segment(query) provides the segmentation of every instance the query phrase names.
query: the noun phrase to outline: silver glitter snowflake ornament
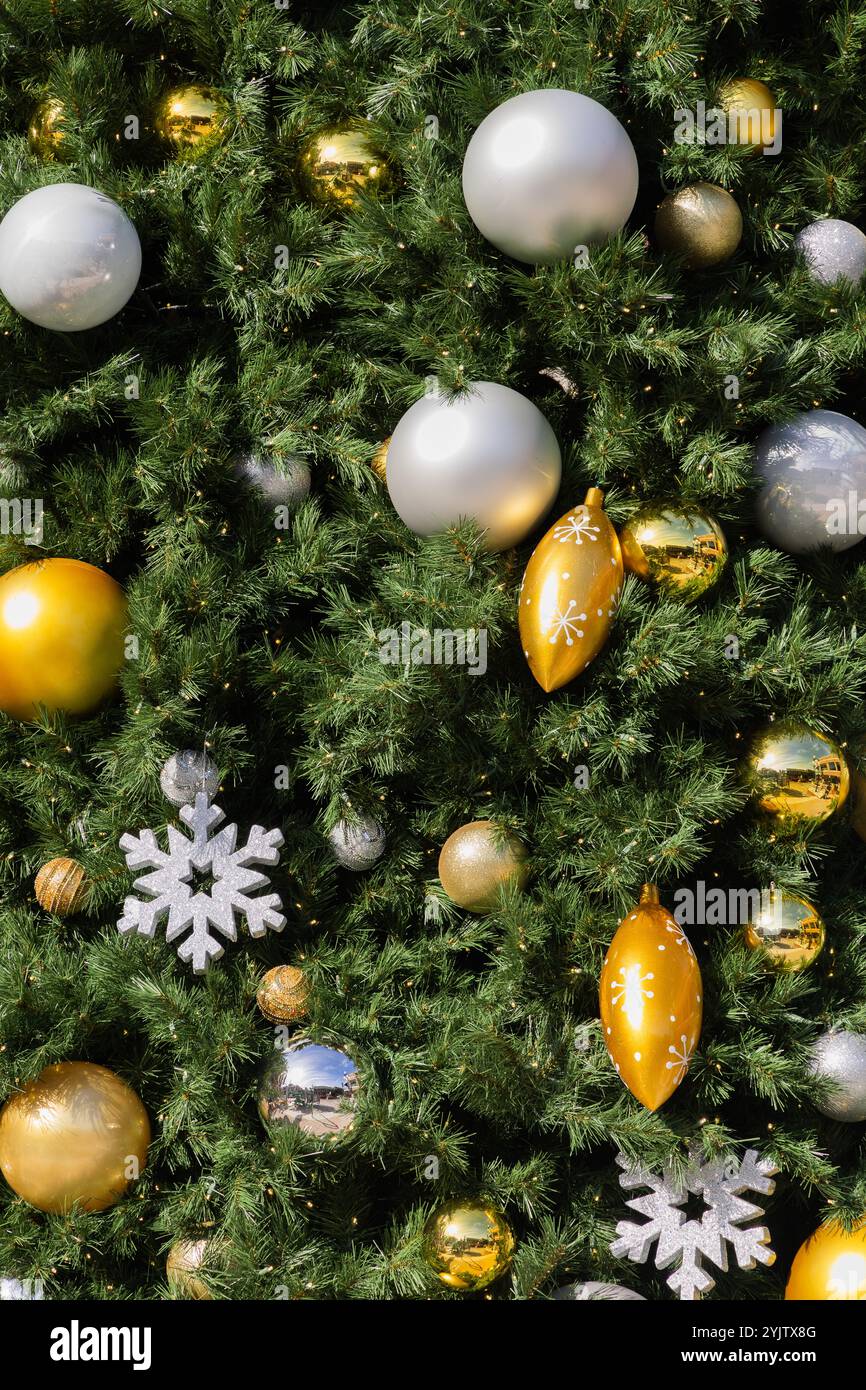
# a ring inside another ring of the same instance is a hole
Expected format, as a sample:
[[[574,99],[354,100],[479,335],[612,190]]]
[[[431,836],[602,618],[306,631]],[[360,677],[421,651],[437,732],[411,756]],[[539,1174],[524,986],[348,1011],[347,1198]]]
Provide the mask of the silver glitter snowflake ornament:
[[[683,1300],[698,1300],[715,1286],[715,1281],[702,1266],[705,1260],[724,1272],[728,1267],[728,1251],[730,1246],[741,1269],[752,1269],[759,1263],[772,1266],[776,1256],[768,1247],[770,1232],[765,1226],[742,1226],[747,1221],[764,1215],[763,1209],[740,1195],[748,1190],[770,1195],[775,1187],[772,1177],[779,1169],[752,1149],[747,1151],[740,1163],[723,1157],[703,1162],[696,1150],[690,1151],[690,1164],[681,1183],[675,1179],[671,1166],[667,1164],[660,1175],[634,1165],[620,1152],[616,1161],[623,1170],[618,1181],[625,1190],[648,1187],[648,1195],[629,1200],[626,1205],[648,1219],[643,1223],[624,1221],[617,1224],[617,1237],[609,1247],[613,1256],[645,1263],[655,1243],[655,1266],[661,1270],[676,1266],[666,1283]],[[689,1218],[682,1208],[691,1194],[703,1200],[706,1209],[700,1218]]]

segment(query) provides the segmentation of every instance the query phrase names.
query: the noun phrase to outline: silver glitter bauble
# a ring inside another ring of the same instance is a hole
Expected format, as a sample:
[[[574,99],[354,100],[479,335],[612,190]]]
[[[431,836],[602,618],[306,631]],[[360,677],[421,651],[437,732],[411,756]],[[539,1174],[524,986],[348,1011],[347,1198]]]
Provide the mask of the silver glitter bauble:
[[[414,403],[399,420],[389,444],[386,481],[392,503],[406,525],[421,536],[437,533],[468,517],[484,531],[487,549],[506,549],[519,543],[547,511],[560,488],[561,454],[554,432],[542,412],[518,391],[493,382],[474,382],[462,396],[449,398],[434,391]]]
[[[560,1287],[552,1296],[554,1300],[581,1301],[646,1301],[643,1295],[617,1284],[594,1281],[581,1283],[576,1283]]]
[[[791,554],[802,554],[823,545],[840,552],[861,541],[859,501],[866,499],[866,430],[854,420],[838,412],[818,409],[799,414],[787,423],[765,430],[757,442],[754,471],[764,485],[756,501],[757,520],[769,540]]]
[[[329,833],[328,838],[334,856],[342,866],[355,871],[362,871],[371,867],[381,858],[386,846],[386,835],[382,826],[373,816],[363,816],[353,822],[342,818]]]
[[[840,1030],[824,1033],[812,1047],[808,1071],[814,1076],[834,1084],[824,1099],[815,1099],[814,1103],[823,1114],[835,1120],[852,1123],[866,1120],[866,1035]]]
[[[38,1279],[34,1280],[21,1280],[11,1277],[0,1277],[0,1301],[44,1301],[44,1291],[42,1281]]]
[[[255,452],[238,455],[235,461],[235,469],[238,477],[253,491],[259,494],[269,506],[299,507],[308,495],[311,487],[311,473],[305,459],[294,456],[281,458],[279,469],[270,460]]]
[[[345,1051],[303,1037],[294,1040],[285,1047],[275,1049],[266,1059],[261,1070],[257,1095],[259,1114],[266,1125],[275,1127],[294,1126],[313,1137],[336,1137],[353,1126],[361,1081],[359,1066]]]
[[[192,805],[198,792],[203,792],[210,800],[215,796],[219,786],[219,771],[213,760],[203,751],[187,749],[172,755],[164,764],[160,773],[160,784],[164,795],[175,806]]]
[[[604,239],[622,228],[633,209],[638,189],[638,163],[631,140],[622,125],[603,105],[580,93],[557,89],[529,91],[506,100],[485,118],[472,136],[464,159],[462,179],[466,208],[479,231],[498,249],[524,263],[549,264],[574,256],[576,249]]]
[[[859,228],[844,220],[825,218],[813,222],[799,232],[794,240],[794,249],[803,255],[811,278],[822,284],[831,284],[840,278],[857,285],[866,271],[866,236]]]

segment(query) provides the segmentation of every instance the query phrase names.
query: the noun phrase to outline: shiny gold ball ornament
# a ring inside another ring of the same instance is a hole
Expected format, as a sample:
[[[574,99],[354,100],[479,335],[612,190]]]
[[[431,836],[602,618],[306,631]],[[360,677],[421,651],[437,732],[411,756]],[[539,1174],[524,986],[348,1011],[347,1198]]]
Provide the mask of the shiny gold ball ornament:
[[[86,1211],[99,1211],[115,1203],[144,1169],[151,1135],[147,1113],[136,1093],[111,1070],[88,1062],[74,1061],[52,1064],[7,1101],[0,1115],[0,1170],[13,1190],[25,1201],[45,1212],[66,1212],[76,1204]]]
[[[513,1233],[503,1214],[494,1207],[479,1202],[454,1201],[438,1208],[427,1221],[424,1232],[423,1250],[426,1260],[442,1282],[450,1288],[463,1291],[482,1290],[506,1272],[511,1262],[514,1245]]]
[[[193,157],[218,144],[225,132],[226,106],[223,97],[211,87],[198,84],[191,84],[169,91],[162,96],[157,112],[156,127],[162,138],[172,146],[180,157]]]
[[[256,999],[259,1008],[266,1018],[275,1023],[293,1022],[306,1016],[311,987],[308,978],[302,970],[290,965],[280,965],[267,971],[257,992]]]
[[[588,666],[606,642],[623,581],[623,561],[619,539],[603,509],[603,493],[595,487],[588,489],[584,502],[563,515],[539,542],[528,562],[520,592],[518,614],[520,640],[531,672],[544,691],[550,693],[574,679]]]
[[[746,925],[744,934],[746,944],[750,949],[760,951],[766,963],[773,968],[791,973],[799,972],[815,960],[824,946],[826,931],[823,920],[814,907],[799,896],[775,888],[761,893],[761,906]]]
[[[472,912],[481,913],[492,911],[498,906],[503,889],[515,886],[522,891],[530,874],[526,848],[516,835],[502,829],[489,820],[476,820],[455,830],[442,847],[438,864],[439,877],[446,894],[456,905]]]
[[[107,574],[93,565],[73,559],[44,559],[15,568],[0,577],[0,710],[22,720],[34,719],[39,705],[73,714],[91,713],[115,688],[125,655],[124,641],[127,624],[127,604],[122,588]]]
[[[866,1221],[848,1233],[837,1222],[822,1226],[803,1243],[793,1261],[785,1294],[785,1301],[866,1301]]]
[[[27,131],[28,143],[31,151],[43,160],[64,160],[68,155],[68,138],[64,129],[65,109],[62,103],[54,98],[45,98],[35,108]]]
[[[87,883],[84,869],[80,863],[68,857],[59,857],[45,863],[37,873],[35,881],[35,894],[38,902],[45,910],[59,916],[72,916],[82,907],[87,894]]]
[[[387,462],[388,448],[392,437],[388,436],[377,448],[370,463],[372,469],[384,484],[387,480],[386,470]]]
[[[612,1063],[624,1084],[647,1110],[655,1111],[671,1096],[685,1077],[700,1036],[702,1019],[702,985],[700,969],[689,941],[669,911],[660,904],[657,886],[644,884],[639,904],[624,918],[614,936],[604,962],[599,987],[600,1011],[604,1040]]]
[[[757,151],[773,145],[776,139],[778,122],[775,98],[764,82],[748,78],[737,78],[725,84],[720,93],[720,106],[727,116],[726,140],[728,144],[747,146]]]
[[[200,1276],[200,1272],[207,1259],[209,1244],[207,1239],[182,1239],[175,1242],[169,1250],[166,1263],[166,1275],[174,1299],[212,1300],[212,1295],[207,1285]]]
[[[686,266],[695,269],[706,268],[725,261],[735,252],[741,240],[743,227],[741,211],[732,195],[720,187],[706,182],[698,182],[668,194],[658,208],[655,220],[655,238],[663,251],[683,256]]]
[[[800,821],[823,822],[843,806],[848,795],[850,780],[848,765],[840,748],[829,736],[790,721],[767,726],[753,737],[743,770],[745,782],[755,796],[760,810],[782,824],[792,826]]]
[[[391,192],[396,184],[394,165],[386,151],[381,137],[372,125],[362,122],[350,122],[307,136],[301,147],[298,164],[300,179],[309,197],[317,203],[339,207],[352,207],[360,195],[380,197]]]
[[[691,604],[719,582],[727,564],[728,550],[724,534],[716,521],[698,505],[675,502],[655,501],[644,504],[629,520],[620,533],[624,569],[657,586],[664,596]]]

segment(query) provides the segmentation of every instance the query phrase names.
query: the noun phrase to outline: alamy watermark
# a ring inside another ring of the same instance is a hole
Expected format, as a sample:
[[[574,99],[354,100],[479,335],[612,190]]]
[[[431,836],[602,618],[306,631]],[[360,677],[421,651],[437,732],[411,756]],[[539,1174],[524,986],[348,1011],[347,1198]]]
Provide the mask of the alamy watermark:
[[[774,884],[767,888],[724,888],[714,885],[707,885],[704,880],[697,880],[694,887],[681,887],[674,891],[674,919],[681,926],[722,926],[745,925],[759,917],[782,909]]]
[[[405,620],[398,628],[384,628],[377,633],[379,648],[378,656],[381,663],[399,665],[464,665],[471,675],[485,675],[487,668],[487,630],[482,628],[454,629],[433,629],[417,628]]]
[[[708,107],[705,101],[699,100],[694,108],[676,108],[674,112],[675,125],[673,139],[676,144],[699,144],[711,146],[729,145],[759,145],[764,155],[777,155],[782,149],[783,112],[779,109],[737,108]],[[760,131],[760,140],[755,138]]]
[[[8,499],[0,499],[0,535],[22,535],[27,545],[41,545],[44,533],[43,514],[43,498]]]

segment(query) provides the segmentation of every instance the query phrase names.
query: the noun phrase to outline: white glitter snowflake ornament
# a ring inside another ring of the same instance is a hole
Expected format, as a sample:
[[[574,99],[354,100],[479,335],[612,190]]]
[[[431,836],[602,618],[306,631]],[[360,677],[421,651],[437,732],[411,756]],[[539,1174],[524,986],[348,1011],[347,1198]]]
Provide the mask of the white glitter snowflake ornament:
[[[251,937],[262,937],[268,929],[279,933],[286,925],[277,893],[255,896],[255,891],[270,884],[268,877],[250,866],[278,864],[283,833],[253,825],[245,845],[237,849],[238,826],[231,823],[216,831],[225,818],[221,809],[199,792],[193,805],[182,806],[178,814],[192,832],[191,840],[173,825],[168,827],[168,851],[161,850],[152,830],[145,829],[138,835],[125,834],[120,842],[130,869],[151,868],[133,884],[150,901],[127,896],[117,930],[123,934],[134,932],[152,940],[162,919],[167,916],[166,942],[181,941],[176,950],[181,960],[192,965],[195,974],[204,974],[212,961],[224,955],[224,941],[237,941],[237,918],[245,919]],[[206,882],[195,883],[197,875]]]
[[[609,1247],[614,1257],[645,1263],[655,1242],[655,1266],[661,1270],[676,1266],[666,1283],[683,1300],[698,1300],[715,1286],[715,1281],[702,1266],[704,1260],[727,1272],[730,1246],[741,1269],[754,1269],[757,1263],[772,1265],[776,1256],[768,1247],[770,1232],[765,1226],[743,1226],[744,1222],[764,1215],[763,1209],[740,1195],[748,1191],[771,1195],[777,1166],[748,1149],[741,1162],[720,1157],[704,1163],[695,1149],[691,1151],[689,1167],[681,1183],[675,1179],[669,1164],[658,1174],[634,1165],[620,1152],[616,1161],[623,1170],[619,1180],[623,1189],[649,1188],[647,1195],[629,1200],[626,1205],[648,1219],[643,1223],[624,1221],[617,1224],[617,1237]],[[682,1208],[691,1194],[703,1201],[706,1209],[699,1218],[690,1218]]]

